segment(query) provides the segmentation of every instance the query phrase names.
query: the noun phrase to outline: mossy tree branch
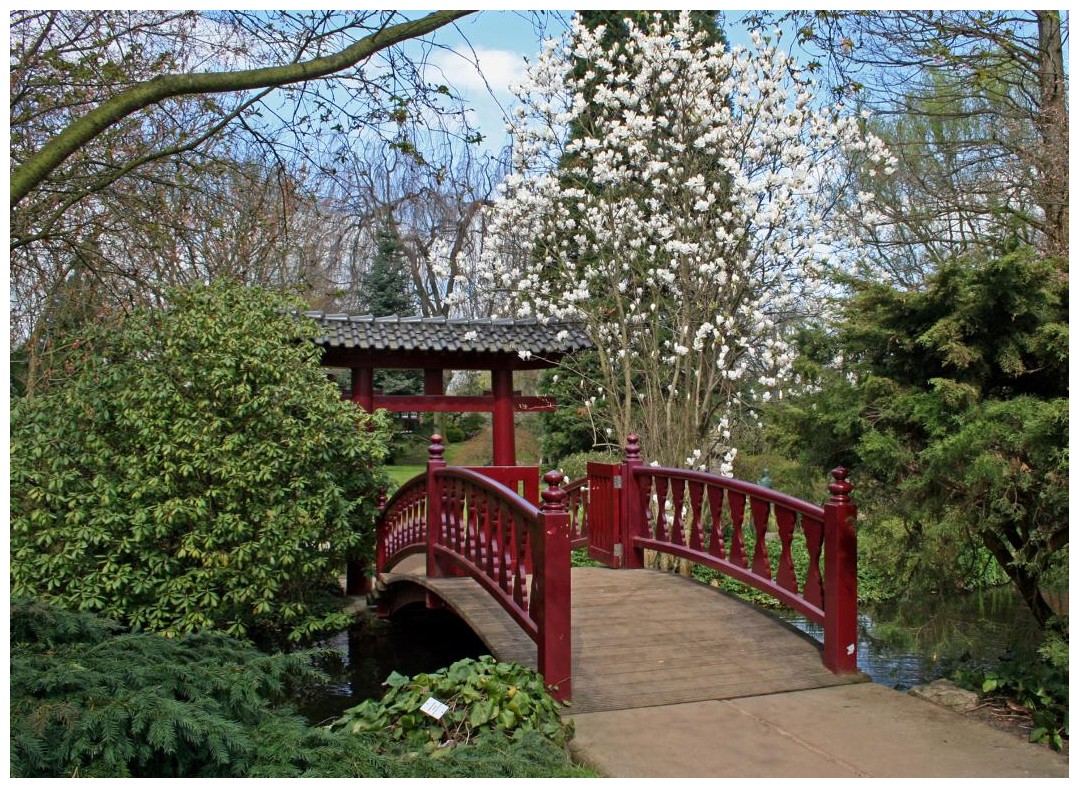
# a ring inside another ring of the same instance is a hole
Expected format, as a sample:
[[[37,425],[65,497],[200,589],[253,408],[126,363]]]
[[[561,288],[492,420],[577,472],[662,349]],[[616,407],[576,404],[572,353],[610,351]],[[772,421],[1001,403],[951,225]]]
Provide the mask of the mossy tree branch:
[[[332,75],[353,66],[377,52],[401,42],[427,34],[473,11],[450,10],[433,12],[421,18],[387,27],[363,38],[335,54],[283,65],[230,72],[202,72],[186,74],[163,74],[135,85],[102,104],[63,129],[11,174],[11,205],[12,209],[71,156],[108,128],[135,112],[173,97],[225,93],[287,85]]]

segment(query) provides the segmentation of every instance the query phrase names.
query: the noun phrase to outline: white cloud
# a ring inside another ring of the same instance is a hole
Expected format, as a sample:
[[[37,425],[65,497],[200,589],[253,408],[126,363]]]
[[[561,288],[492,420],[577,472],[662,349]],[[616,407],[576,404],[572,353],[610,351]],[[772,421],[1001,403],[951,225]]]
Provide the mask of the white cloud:
[[[432,53],[428,61],[430,72],[426,75],[429,82],[447,84],[455,93],[459,94],[471,111],[472,121],[485,136],[494,150],[500,149],[505,133],[505,119],[515,100],[509,88],[512,83],[522,81],[525,73],[524,57],[521,53],[502,49],[471,47],[454,51],[438,50]]]
[[[431,54],[430,65],[441,71],[447,83],[467,98],[478,98],[493,92],[500,102],[504,104],[512,98],[508,88],[510,84],[523,78],[525,67],[523,57],[520,53],[507,50],[476,47],[471,50],[455,51],[441,50]]]

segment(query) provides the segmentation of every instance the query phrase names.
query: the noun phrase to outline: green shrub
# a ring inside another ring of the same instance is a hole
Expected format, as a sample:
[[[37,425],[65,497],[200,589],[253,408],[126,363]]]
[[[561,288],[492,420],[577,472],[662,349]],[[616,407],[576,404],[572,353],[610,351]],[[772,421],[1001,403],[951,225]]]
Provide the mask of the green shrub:
[[[613,453],[593,451],[571,454],[561,459],[558,465],[568,481],[574,481],[583,478],[587,475],[587,462],[614,464],[622,462],[622,457]]]
[[[1050,619],[1045,638],[1039,649],[1039,655],[1050,665],[1066,674],[1069,668],[1069,620],[1066,615],[1062,616],[1058,615]]]
[[[570,559],[571,567],[603,567],[608,565],[604,562],[594,559],[589,556],[587,548],[578,548],[571,551]]]
[[[450,746],[468,743],[487,732],[500,732],[518,741],[534,730],[559,746],[566,742],[566,730],[558,715],[559,704],[546,693],[542,677],[534,671],[516,664],[497,662],[493,657],[483,656],[477,660],[469,659],[461,660],[442,670],[409,678],[393,672],[387,680],[387,691],[380,701],[369,700],[347,711],[333,726],[356,733],[382,731],[413,749],[431,752]],[[420,709],[429,698],[434,698],[450,708],[437,720]]]
[[[594,771],[572,763],[564,747],[554,743],[537,731],[529,731],[514,740],[494,731],[480,734],[466,746],[438,749],[429,753],[410,750],[406,745],[372,733],[354,735],[344,732],[332,732],[335,739],[320,748],[307,769],[298,774],[282,774],[276,768],[249,771],[249,777],[292,776],[334,778],[365,777],[388,778],[541,778],[597,777]]]
[[[1063,668],[1046,658],[1029,661],[1003,659],[992,669],[959,670],[954,676],[957,683],[986,697],[1001,697],[1013,700],[1030,711],[1033,726],[1029,737],[1032,742],[1046,744],[1056,750],[1062,749],[1063,742],[1068,736],[1068,706],[1069,684],[1066,663]]]
[[[298,639],[348,626],[340,610],[337,578],[347,554],[368,551],[381,475],[372,470],[384,455],[385,431],[381,417],[366,417],[340,396],[319,365],[313,323],[297,319],[292,303],[266,291],[221,283],[171,293],[167,309],[137,311],[115,329],[91,328],[71,341],[79,348],[67,377],[42,394],[13,402],[11,414],[11,586],[13,595],[60,601],[76,609],[99,612],[135,628],[176,634],[214,627],[235,635],[273,634]]]

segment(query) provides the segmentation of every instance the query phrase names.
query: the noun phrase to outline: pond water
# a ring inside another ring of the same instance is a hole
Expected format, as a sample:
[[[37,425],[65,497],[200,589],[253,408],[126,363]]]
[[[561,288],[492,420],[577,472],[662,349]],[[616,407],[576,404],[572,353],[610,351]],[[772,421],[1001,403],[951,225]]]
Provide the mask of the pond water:
[[[1005,653],[1018,655],[1033,654],[1041,640],[1040,630],[1028,609],[1010,588],[953,598],[926,597],[921,600],[863,610],[860,615],[858,667],[877,683],[900,690],[949,676],[955,668],[994,664]],[[335,653],[319,665],[331,677],[328,684],[308,689],[294,699],[299,711],[314,724],[325,723],[366,699],[382,697],[384,681],[392,670],[407,675],[438,670],[466,657],[477,658],[489,650],[464,622],[448,610],[427,610],[417,605],[403,610],[389,622],[364,614],[351,629],[319,644]],[[822,639],[821,627],[790,611],[769,611],[818,640]]]
[[[866,608],[860,611],[858,667],[876,683],[902,690],[949,676],[956,668],[986,667],[996,663],[1002,655],[1033,656],[1041,642],[1042,635],[1035,619],[1016,592],[1008,587],[959,597],[943,598],[931,595],[917,600]],[[820,641],[823,637],[821,627],[790,611],[775,611],[776,615]]]
[[[334,651],[330,657],[317,664],[331,679],[327,684],[305,689],[292,698],[299,712],[313,724],[323,724],[340,716],[343,711],[371,698],[380,698],[384,691],[383,682],[393,670],[408,676],[432,672],[465,658],[475,658],[489,652],[482,641],[461,619],[446,609],[428,610],[419,605],[402,609],[392,620],[379,620],[372,613],[359,616],[352,628],[316,645]]]

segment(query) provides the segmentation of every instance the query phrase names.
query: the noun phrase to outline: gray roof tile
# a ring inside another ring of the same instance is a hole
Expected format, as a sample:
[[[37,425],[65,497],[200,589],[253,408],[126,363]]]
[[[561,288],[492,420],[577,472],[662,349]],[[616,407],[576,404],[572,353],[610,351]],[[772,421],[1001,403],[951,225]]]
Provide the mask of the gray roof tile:
[[[323,333],[316,343],[329,348],[345,348],[370,351],[385,350],[404,350],[430,352],[515,353],[526,350],[537,356],[569,353],[593,349],[594,345],[579,324],[550,322],[544,323],[535,319],[475,319],[411,316],[374,317],[370,315],[354,316],[310,311],[303,314],[316,321]]]

